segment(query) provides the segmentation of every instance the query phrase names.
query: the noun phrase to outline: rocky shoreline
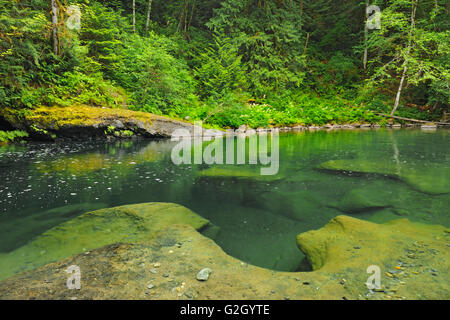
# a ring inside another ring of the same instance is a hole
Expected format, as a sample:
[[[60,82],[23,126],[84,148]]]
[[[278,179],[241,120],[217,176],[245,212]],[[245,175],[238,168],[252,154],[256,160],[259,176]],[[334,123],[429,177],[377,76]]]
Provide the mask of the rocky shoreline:
[[[175,129],[186,129],[193,136],[195,126],[188,121],[173,119],[148,113],[121,109],[101,108],[86,106],[79,106],[75,108],[65,107],[48,107],[42,106],[19,114],[14,109],[4,108],[0,110],[0,127],[6,130],[21,130],[28,133],[30,140],[40,140],[55,141],[59,140],[128,139],[151,138],[155,139],[162,138],[170,138]],[[353,124],[329,124],[322,126],[301,126],[265,128],[251,128],[244,125],[236,129],[223,130],[203,129],[203,135],[218,136],[233,134],[251,134],[277,131],[282,132],[291,132],[330,130],[378,129],[383,127],[379,124],[355,123]],[[406,128],[420,128],[424,130],[435,130],[442,126],[432,122],[424,124],[406,123],[404,124],[389,122],[384,127],[393,129]]]

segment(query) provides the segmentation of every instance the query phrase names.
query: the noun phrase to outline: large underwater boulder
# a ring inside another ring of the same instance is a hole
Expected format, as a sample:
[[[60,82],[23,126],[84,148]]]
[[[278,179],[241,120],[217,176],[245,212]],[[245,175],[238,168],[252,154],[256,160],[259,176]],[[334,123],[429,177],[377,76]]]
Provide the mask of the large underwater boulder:
[[[381,185],[377,183],[373,183],[359,188],[353,189],[345,193],[341,199],[328,205],[334,209],[335,208],[344,213],[354,214],[370,212],[376,210],[378,210],[392,206],[392,192],[386,189],[382,189]]]
[[[212,166],[204,170],[198,171],[197,175],[199,179],[219,179],[223,180],[228,179],[244,180],[264,182],[270,182],[282,180],[284,178],[283,174],[278,173],[274,175],[262,175],[261,170],[262,166],[258,165],[254,165],[252,168],[248,167],[224,165],[218,165],[216,166]]]
[[[80,214],[90,211],[106,208],[108,204],[99,202],[95,203],[86,202],[86,203],[75,204],[63,206],[35,213],[36,212],[30,212],[17,218],[15,217],[9,217],[1,218],[0,223],[0,233],[5,236],[0,245],[0,252],[9,252],[26,243],[27,239],[36,236],[49,229],[49,226],[55,226],[75,217]]]
[[[320,164],[318,168],[330,171],[375,174],[381,175],[398,179],[404,181],[415,189],[422,192],[430,194],[443,194],[450,193],[450,167],[446,165],[442,165],[430,167],[423,166],[415,168],[394,162],[351,159],[352,160],[331,160]]]

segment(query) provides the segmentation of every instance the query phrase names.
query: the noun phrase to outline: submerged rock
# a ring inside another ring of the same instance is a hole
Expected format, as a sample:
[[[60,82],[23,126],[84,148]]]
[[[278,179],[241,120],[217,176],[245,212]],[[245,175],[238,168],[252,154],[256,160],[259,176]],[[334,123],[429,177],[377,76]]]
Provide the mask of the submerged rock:
[[[371,211],[378,209],[384,208],[390,206],[387,204],[380,203],[369,198],[363,193],[359,190],[352,190],[343,196],[344,197],[338,202],[330,205],[330,207],[336,208],[345,213],[359,213]]]
[[[316,196],[307,191],[301,191],[269,190],[270,191],[262,192],[257,194],[258,197],[256,205],[262,209],[277,215],[281,215],[287,218],[297,221],[301,221],[306,223],[310,223],[326,215],[323,211],[323,207],[320,199]],[[321,223],[328,221],[326,217]]]
[[[352,159],[350,160],[332,160],[322,163],[317,168],[322,169],[333,171],[347,172],[368,173],[383,174],[381,175],[395,176],[399,174],[399,169],[393,163],[381,162],[375,162],[367,160],[360,160]]]
[[[187,224],[198,230],[206,228],[210,225],[209,221],[199,216],[190,210],[182,206],[168,203],[145,203],[98,210],[86,213],[53,228],[36,237],[33,241],[3,256],[0,262],[0,279],[3,279],[15,273],[26,269],[35,268],[88,250],[115,243],[133,243],[151,239],[160,230],[172,224]],[[160,246],[170,245],[172,239],[167,239]]]
[[[244,168],[237,166],[214,166],[207,169],[198,172],[198,178],[221,179],[229,179],[250,180],[267,182],[280,180],[284,178],[283,174],[269,175],[261,175],[261,166],[253,166],[253,168]]]
[[[0,243],[0,252],[9,252],[23,245],[32,237],[40,234],[49,228],[49,226],[55,226],[68,220],[82,213],[107,207],[107,203],[86,203],[69,205],[51,209],[41,212],[23,215],[23,217],[11,219],[10,217],[0,220],[0,233],[4,235],[3,239]]]
[[[419,168],[414,168],[393,162],[381,162],[366,160],[361,160],[354,159],[350,160],[333,160],[325,162],[319,165],[318,168],[331,171],[376,174],[387,176],[399,179],[405,182],[417,190],[429,194],[443,194],[450,193],[450,167],[445,165],[430,167],[422,166]]]
[[[441,238],[450,230],[442,226],[413,223],[406,219],[395,220],[382,224],[378,224],[345,216],[338,216],[330,221],[326,226],[318,230],[309,231],[298,236],[297,241],[298,246],[306,255],[314,270],[329,271],[335,271],[364,265],[364,263],[383,265],[395,264],[395,258],[404,253],[407,246],[419,241],[432,241],[436,242],[434,238],[440,238],[437,242],[441,247],[445,241]],[[359,246],[358,255],[351,249]],[[445,263],[445,261],[434,261],[438,264]]]
[[[186,129],[193,135],[194,126],[190,123],[162,116],[158,116],[150,113],[114,108],[101,108],[82,105],[71,107],[64,107],[52,106],[54,107],[41,106],[34,108],[31,112],[19,117],[14,110],[7,108],[0,109],[0,117],[4,118],[11,126],[31,133],[37,136],[52,138],[55,136],[59,138],[101,138],[110,137],[129,138],[136,135],[147,137],[171,137],[172,133],[177,129]],[[224,134],[220,131],[217,131],[216,135]]]
[[[348,192],[338,201],[329,205],[329,206],[337,209],[344,213],[349,213],[354,214],[368,212],[392,206],[391,205],[391,194],[387,191],[382,188],[382,185],[376,184],[372,184],[361,188],[351,190]]]
[[[245,208],[245,219],[243,219],[242,207],[238,206],[224,208],[220,217],[215,218],[215,223],[221,226],[220,232],[212,238],[218,243],[225,252],[233,253],[233,257],[241,259],[250,264],[271,269],[286,271],[297,271],[303,257],[304,257],[297,247],[294,240],[297,234],[302,230],[310,230],[303,222],[294,221],[267,211],[253,208]],[[324,224],[315,224],[316,227]],[[202,235],[207,235],[203,230]],[[235,221],[239,223],[229,223]]]
[[[202,281],[207,281],[209,277],[212,272],[213,271],[209,268],[205,268],[198,272],[197,277],[196,275],[197,280]]]

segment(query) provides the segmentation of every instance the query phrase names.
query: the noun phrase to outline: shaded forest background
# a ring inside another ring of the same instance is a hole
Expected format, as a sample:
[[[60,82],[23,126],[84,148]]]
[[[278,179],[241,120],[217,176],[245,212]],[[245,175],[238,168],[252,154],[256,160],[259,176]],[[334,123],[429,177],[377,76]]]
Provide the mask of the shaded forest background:
[[[243,124],[255,127],[365,122],[380,122],[377,112],[390,113],[396,104],[396,115],[429,120],[439,120],[449,107],[449,3],[445,0],[391,0],[385,1],[317,0],[73,0],[0,0],[0,107],[13,107],[19,114],[39,105],[75,107],[79,105],[125,108],[189,119],[198,119],[217,127],[237,127]],[[381,29],[366,29],[367,5],[378,5],[381,10]],[[74,17],[69,5],[79,5],[81,16],[81,28],[71,29],[68,24]]]

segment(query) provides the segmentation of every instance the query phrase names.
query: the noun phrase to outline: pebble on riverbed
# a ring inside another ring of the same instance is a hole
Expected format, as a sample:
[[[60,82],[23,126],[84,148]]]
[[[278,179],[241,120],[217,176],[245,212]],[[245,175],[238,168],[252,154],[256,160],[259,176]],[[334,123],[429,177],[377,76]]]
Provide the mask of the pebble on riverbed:
[[[209,276],[212,272],[213,271],[209,268],[204,268],[196,275],[197,280],[202,281],[207,281],[209,277]]]

